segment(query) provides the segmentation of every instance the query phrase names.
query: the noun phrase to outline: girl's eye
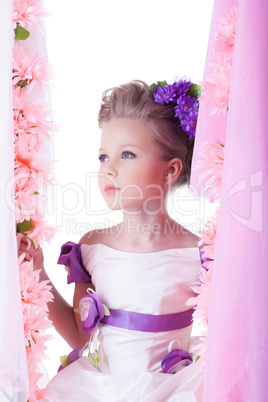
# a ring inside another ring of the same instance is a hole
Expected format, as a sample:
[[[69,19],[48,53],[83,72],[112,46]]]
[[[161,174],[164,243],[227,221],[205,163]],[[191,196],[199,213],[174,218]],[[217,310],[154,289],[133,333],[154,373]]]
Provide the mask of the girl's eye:
[[[128,155],[135,156],[132,152],[126,151],[125,150],[122,154],[122,155],[127,154]],[[129,159],[129,157],[128,157],[124,159]]]
[[[106,156],[108,155],[100,155],[99,158],[100,162],[101,162],[105,161],[101,158]]]
[[[124,158],[122,159],[129,159],[135,156],[133,153],[128,151],[123,151],[125,152],[122,152],[121,156],[128,155]],[[99,158],[100,162],[105,162],[105,159],[104,158],[108,156],[104,154],[100,155]]]

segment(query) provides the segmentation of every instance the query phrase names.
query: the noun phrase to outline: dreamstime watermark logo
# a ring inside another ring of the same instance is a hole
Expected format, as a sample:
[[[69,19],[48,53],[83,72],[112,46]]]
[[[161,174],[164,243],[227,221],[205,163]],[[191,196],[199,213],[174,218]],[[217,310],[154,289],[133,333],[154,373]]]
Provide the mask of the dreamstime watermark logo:
[[[242,225],[256,232],[261,232],[263,227],[263,192],[262,188],[263,182],[263,173],[261,169],[249,176],[249,186],[247,186],[247,182],[246,177],[237,182],[229,191],[227,195],[227,207],[230,214],[234,219]],[[243,202],[249,206],[250,208],[249,216],[247,217],[241,215],[241,202]],[[231,204],[237,196],[239,197],[234,208]],[[240,209],[239,213],[237,209]]]
[[[43,194],[34,194],[30,187],[29,176],[21,174],[17,175],[8,182],[6,188],[6,202],[10,209],[15,212],[17,216],[28,218],[32,213],[44,214],[48,216],[53,216],[56,226],[61,227],[68,223],[69,231],[76,230],[76,234],[81,232],[83,224],[74,220],[81,212],[89,216],[103,216],[114,210],[122,210],[130,216],[138,216],[143,212],[149,215],[154,215],[165,211],[167,206],[163,188],[158,185],[150,184],[144,188],[150,192],[145,196],[142,188],[134,184],[129,184],[121,188],[113,196],[109,195],[109,203],[102,205],[96,201],[96,194],[91,189],[96,187],[95,180],[104,174],[97,172],[87,172],[85,176],[85,187],[74,183],[54,183],[51,179],[45,188]],[[263,203],[263,192],[261,187],[263,183],[262,171],[260,170],[250,175],[249,180],[250,186],[247,186],[246,177],[237,182],[230,188],[226,199],[228,212],[240,224],[259,233],[262,229]],[[187,192],[185,188],[178,188],[169,198],[169,213],[174,216],[178,215],[188,217],[196,215],[205,217],[207,201],[210,193],[210,187],[201,185],[197,188],[191,185]],[[243,216],[235,201],[238,196],[240,204],[250,204],[250,216]],[[131,204],[141,202],[143,211],[139,209],[125,210],[125,205]],[[34,179],[40,183],[40,189],[45,179],[40,174]],[[51,200],[48,204],[46,198],[48,193]],[[112,177],[111,184],[117,185]],[[14,200],[14,188],[15,190],[15,203]],[[149,193],[154,195],[148,197]]]

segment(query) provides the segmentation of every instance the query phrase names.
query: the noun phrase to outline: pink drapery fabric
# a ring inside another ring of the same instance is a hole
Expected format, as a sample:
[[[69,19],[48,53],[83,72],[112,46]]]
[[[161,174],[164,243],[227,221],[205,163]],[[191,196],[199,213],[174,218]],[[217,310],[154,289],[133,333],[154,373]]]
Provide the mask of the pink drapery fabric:
[[[199,111],[198,122],[195,141],[195,146],[192,163],[191,182],[191,186],[196,194],[203,195],[209,199],[209,195],[205,189],[198,185],[199,170],[195,168],[198,162],[198,154],[197,150],[200,144],[202,144],[206,141],[210,141],[220,143],[225,137],[227,122],[227,114],[218,116],[219,115],[208,116],[206,106],[201,101]],[[219,23],[219,18],[229,13],[232,6],[237,3],[236,0],[215,0],[213,10],[209,39],[203,79],[211,78],[210,63],[213,63],[217,61],[218,54],[214,50],[213,44]]]
[[[17,249],[15,233],[15,217],[13,209],[13,187],[12,180],[14,173],[14,153],[13,149],[14,141],[12,103],[12,49],[13,43],[12,12],[13,2],[9,0],[0,0],[0,35],[1,39],[0,44],[1,63],[0,68],[1,83],[0,100],[0,118],[1,124],[0,147],[1,152],[0,163],[0,220],[1,224],[0,239],[1,270],[0,291],[0,402],[10,401],[23,402],[27,400],[28,392],[28,379],[22,314],[17,257]]]
[[[236,402],[253,401],[264,402],[268,400],[267,376],[268,368],[268,294],[267,290],[268,278],[268,214],[267,210],[268,170],[267,152],[268,148],[267,123],[268,97],[267,99],[268,81],[267,69],[268,65],[268,2],[264,0],[238,0],[236,33],[227,122],[225,157],[223,172],[217,235],[209,317],[204,393],[204,402]],[[221,126],[222,120],[217,117],[208,118],[202,113],[197,139],[199,143],[208,140],[218,142],[219,136],[226,129]],[[225,0],[216,0],[214,10],[207,64],[211,61],[212,56],[211,41],[220,16],[227,14],[232,3]],[[192,178],[192,186],[197,183],[197,171]]]

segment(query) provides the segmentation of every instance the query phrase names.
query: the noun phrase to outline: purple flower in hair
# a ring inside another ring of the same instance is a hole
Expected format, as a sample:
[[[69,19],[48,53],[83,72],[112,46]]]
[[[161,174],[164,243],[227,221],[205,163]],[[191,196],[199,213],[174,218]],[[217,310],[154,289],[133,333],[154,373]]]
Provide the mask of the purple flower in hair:
[[[190,139],[194,139],[195,138],[195,134],[198,114],[199,104],[197,99],[193,97],[187,95],[183,95],[177,100],[178,104],[175,108],[175,117],[179,118],[182,129],[186,134],[188,134]]]
[[[195,84],[194,84],[189,80],[185,78],[178,79],[171,85],[167,84],[166,81],[159,81],[151,86],[152,95],[155,102],[162,105],[165,103],[170,103],[178,104],[174,107],[175,117],[179,119],[179,123],[182,129],[189,137],[192,141],[195,137],[195,134],[197,121],[199,105],[198,98],[200,95],[201,87]]]
[[[175,81],[172,85],[173,88],[177,97],[178,97],[185,94],[191,85],[193,85],[193,84],[190,80],[188,81],[185,79],[180,79],[179,81]]]
[[[179,120],[183,120],[186,114],[188,114],[195,109],[197,109],[198,112],[198,103],[197,99],[192,97],[188,95],[183,95],[179,97],[177,101],[177,105],[175,108],[175,117],[181,119]]]
[[[194,139],[195,137],[196,125],[196,121],[195,121],[188,119],[188,116],[186,116],[186,119],[182,121],[181,122],[181,126],[183,131],[187,134],[189,134],[189,139]]]
[[[163,87],[161,86],[157,86],[154,92],[153,96],[156,103],[160,103],[162,105],[165,103],[173,102],[174,99],[176,95],[176,91],[174,87],[173,89],[173,86],[166,83]]]

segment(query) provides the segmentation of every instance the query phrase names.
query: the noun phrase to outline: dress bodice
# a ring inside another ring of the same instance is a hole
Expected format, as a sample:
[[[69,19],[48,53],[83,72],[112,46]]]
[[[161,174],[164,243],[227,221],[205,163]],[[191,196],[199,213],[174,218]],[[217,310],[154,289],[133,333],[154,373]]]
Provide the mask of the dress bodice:
[[[120,251],[102,244],[91,245],[81,244],[81,251],[84,268],[88,271],[97,294],[101,301],[112,309],[118,309],[149,314],[170,314],[189,310],[185,303],[191,297],[195,295],[190,287],[198,282],[201,265],[198,247],[162,250],[148,253],[137,253]],[[121,328],[115,328],[108,325],[99,324],[99,345],[100,371],[109,373],[131,371],[137,369],[147,371],[161,371],[160,363],[167,353],[169,343],[173,340],[178,340],[181,349],[189,349],[191,326],[177,330],[161,332],[151,332],[131,331]]]
[[[151,332],[151,325],[148,331],[119,327],[100,321],[94,331],[94,336],[99,331],[97,338],[99,343],[98,351],[100,363],[96,368],[86,356],[79,358],[58,373],[47,386],[42,402],[53,402],[61,400],[72,402],[77,402],[89,400],[93,402],[120,402],[124,401],[161,402],[165,401],[174,402],[202,402],[204,374],[199,360],[186,366],[179,361],[180,368],[176,366],[176,374],[169,374],[161,369],[161,361],[166,358],[171,341],[178,341],[174,347],[190,352],[191,319],[186,325],[162,331]],[[184,304],[194,294],[190,287],[199,281],[199,274],[204,260],[198,247],[177,249],[171,249],[147,253],[136,253],[119,251],[102,244],[89,245],[67,242],[63,247],[59,262],[71,268],[68,277],[68,282],[92,282],[101,301],[111,309],[132,316],[150,316],[150,322],[168,315],[188,315],[190,308]]]

